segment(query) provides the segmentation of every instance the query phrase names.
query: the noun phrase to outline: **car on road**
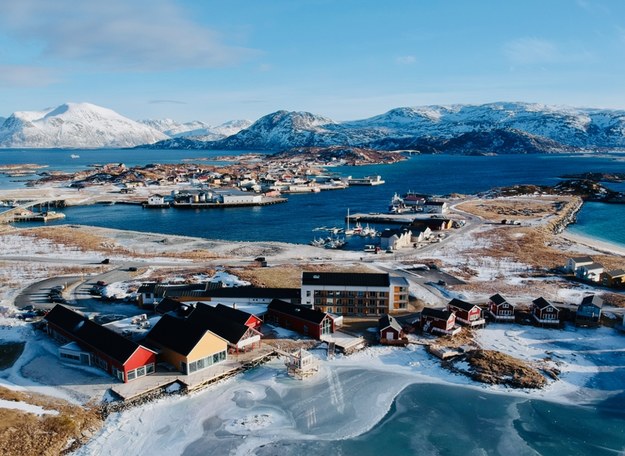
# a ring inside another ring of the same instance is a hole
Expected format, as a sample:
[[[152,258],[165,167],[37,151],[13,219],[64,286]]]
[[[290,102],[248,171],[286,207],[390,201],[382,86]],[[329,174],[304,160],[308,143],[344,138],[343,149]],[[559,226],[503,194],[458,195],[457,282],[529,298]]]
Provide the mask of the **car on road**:
[[[139,269],[137,267],[131,266],[132,267],[128,267],[128,271],[131,272],[135,272]]]
[[[107,258],[106,258],[100,262],[102,263],[100,264],[109,264],[110,262],[111,261]]]

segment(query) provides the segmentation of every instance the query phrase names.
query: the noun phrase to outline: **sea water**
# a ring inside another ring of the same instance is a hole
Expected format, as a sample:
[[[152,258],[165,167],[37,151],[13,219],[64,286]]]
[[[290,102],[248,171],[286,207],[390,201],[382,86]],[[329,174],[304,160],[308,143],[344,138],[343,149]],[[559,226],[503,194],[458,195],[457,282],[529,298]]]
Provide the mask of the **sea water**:
[[[328,226],[344,227],[346,212],[385,212],[394,193],[402,194],[408,191],[439,195],[455,193],[470,194],[487,191],[495,187],[523,184],[554,185],[566,174],[589,172],[602,172],[625,173],[625,160],[620,154],[606,156],[550,155],[504,155],[489,157],[475,156],[427,155],[413,156],[408,160],[390,165],[345,166],[329,168],[328,171],[344,176],[381,175],[387,184],[371,187],[357,187],[314,194],[288,195],[288,203],[259,207],[189,210],[167,209],[147,209],[127,205],[70,207],[64,210],[66,218],[55,223],[92,225],[113,228],[242,241],[275,241],[305,243],[323,234],[312,230],[317,227]],[[68,151],[0,151],[0,164],[17,163],[49,164],[50,169],[73,171],[94,163],[125,162],[128,166],[151,163],[176,163],[185,159],[208,163],[216,157],[228,154],[237,155],[246,151],[206,151],[138,150],[88,150],[72,151],[81,158],[71,159]],[[579,223],[571,228],[577,233],[598,237],[625,246],[625,206],[616,204],[586,203],[579,216]],[[351,237],[347,248],[359,250],[370,240]],[[0,181],[0,188],[17,184],[5,176]],[[625,184],[606,184],[615,190],[625,190]],[[378,230],[389,226],[377,225]]]
[[[354,438],[333,441],[313,440],[286,440],[267,445],[256,452],[258,456],[281,455],[348,455],[371,456],[383,454],[432,456],[449,455],[582,456],[620,455],[625,449],[625,414],[623,410],[623,398],[613,400],[613,408],[574,406],[484,392],[475,389],[433,384],[416,384],[408,387],[398,395],[387,415],[371,430]],[[189,456],[196,454],[190,451]]]

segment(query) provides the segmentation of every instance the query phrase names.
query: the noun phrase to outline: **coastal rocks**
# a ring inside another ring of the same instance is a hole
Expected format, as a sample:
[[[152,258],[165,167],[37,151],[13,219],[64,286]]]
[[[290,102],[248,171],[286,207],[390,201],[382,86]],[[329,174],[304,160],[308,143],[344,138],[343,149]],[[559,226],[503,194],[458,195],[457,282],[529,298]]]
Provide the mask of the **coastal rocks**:
[[[301,159],[313,160],[322,163],[341,163],[349,165],[384,164],[394,163],[406,159],[404,155],[394,152],[383,151],[363,148],[343,146],[333,146],[331,147],[297,147],[269,156],[273,159],[288,159],[292,160]]]
[[[506,354],[497,351],[477,349],[468,352],[462,356],[443,363],[452,370],[466,375],[474,380],[482,383],[506,385],[515,388],[541,388],[547,384],[546,378],[536,369],[529,364],[523,361]]]

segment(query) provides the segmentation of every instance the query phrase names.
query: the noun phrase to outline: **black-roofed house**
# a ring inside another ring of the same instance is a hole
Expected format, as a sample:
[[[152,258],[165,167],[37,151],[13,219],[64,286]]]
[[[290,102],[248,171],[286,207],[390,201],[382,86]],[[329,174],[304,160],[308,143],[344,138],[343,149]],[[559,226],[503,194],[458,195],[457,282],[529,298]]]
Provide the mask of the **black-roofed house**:
[[[482,310],[478,305],[466,302],[462,300],[454,298],[448,304],[448,310],[455,313],[456,317],[456,321],[463,325],[473,327],[485,326],[485,320],[482,314]]]
[[[579,305],[576,312],[575,323],[578,326],[599,326],[602,312],[603,303],[604,303],[602,298],[593,294],[594,295],[585,296]]]
[[[622,288],[625,284],[625,270],[621,269],[615,269],[617,270],[604,271],[601,275],[600,279],[603,286],[614,288]]]
[[[423,332],[434,333],[445,335],[453,335],[458,333],[462,329],[456,325],[456,318],[455,314],[447,309],[439,309],[424,307],[420,315],[417,325]]]
[[[409,284],[404,277],[391,276],[387,273],[350,273],[328,272],[302,272],[302,278],[301,299],[302,305],[309,306],[321,311],[341,315],[382,315],[406,310],[408,303],[408,292]]]
[[[232,306],[263,304],[268,304],[274,299],[278,299],[296,304],[300,304],[301,292],[299,288],[271,288],[248,286],[240,287],[224,287],[208,290],[199,301],[219,303]]]
[[[333,333],[335,329],[334,320],[330,314],[306,306],[296,305],[280,300],[273,300],[268,306],[264,322],[274,324],[282,327],[316,339],[321,339],[322,336]]]
[[[192,307],[190,313],[184,318],[194,324],[201,325],[207,329],[221,337],[227,341],[230,352],[248,351],[260,346],[262,334],[258,330],[248,326],[230,317],[234,316],[223,306],[218,308],[207,304],[198,303]]]
[[[228,341],[209,330],[205,326],[194,321],[165,314],[160,319],[153,327],[146,337],[147,341],[159,349],[159,360],[166,362],[184,374],[192,374],[227,360]]]
[[[499,294],[497,293],[489,298],[487,305],[489,313],[495,321],[500,322],[515,322],[515,306]]]
[[[168,297],[183,302],[196,301],[200,300],[211,290],[217,289],[222,287],[222,282],[209,282],[194,284],[173,284],[152,282],[150,283],[143,283],[139,288],[137,292],[139,296],[138,302],[140,307],[148,305],[152,305],[156,306],[160,301]]]
[[[112,330],[96,323],[84,316],[58,303],[44,318],[47,324],[47,330],[50,335],[64,344],[59,350],[60,357],[64,360],[98,367],[124,383],[146,375],[152,374],[155,370],[156,352],[123,336]]]
[[[531,313],[534,320],[542,325],[559,325],[559,309],[542,297],[532,300]]]
[[[158,314],[162,315],[168,313],[173,312],[175,313],[179,311],[183,305],[181,301],[172,298],[166,297],[168,298],[164,298],[155,306],[154,311]]]
[[[219,311],[226,317],[231,320],[244,325],[255,330],[260,331],[262,324],[262,320],[255,315],[238,309],[221,304],[216,304],[218,305],[214,307]]]
[[[402,325],[392,316],[388,315],[383,315],[378,321],[378,327],[380,343],[385,344],[394,344],[406,342],[405,335]]]

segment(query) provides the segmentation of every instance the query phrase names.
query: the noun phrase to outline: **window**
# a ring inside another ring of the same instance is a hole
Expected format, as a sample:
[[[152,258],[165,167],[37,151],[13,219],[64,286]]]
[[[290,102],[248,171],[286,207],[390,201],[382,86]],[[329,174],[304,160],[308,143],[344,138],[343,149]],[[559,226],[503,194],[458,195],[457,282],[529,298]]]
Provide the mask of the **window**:
[[[146,374],[150,374],[154,372],[154,363],[149,363],[151,364],[146,365]]]
[[[197,361],[197,368],[198,370],[203,369],[206,367],[205,360],[205,358],[204,358]]]
[[[306,297],[311,297],[311,290],[306,290]]]
[[[60,353],[60,357],[63,358],[71,360],[80,361],[80,357],[77,355],[70,354],[66,353]]]
[[[136,370],[137,377],[144,376],[146,375],[146,371],[145,366],[140,366],[142,367],[138,367]]]
[[[135,370],[132,370],[127,373],[127,377],[128,381],[134,380],[136,378],[136,374]]]

